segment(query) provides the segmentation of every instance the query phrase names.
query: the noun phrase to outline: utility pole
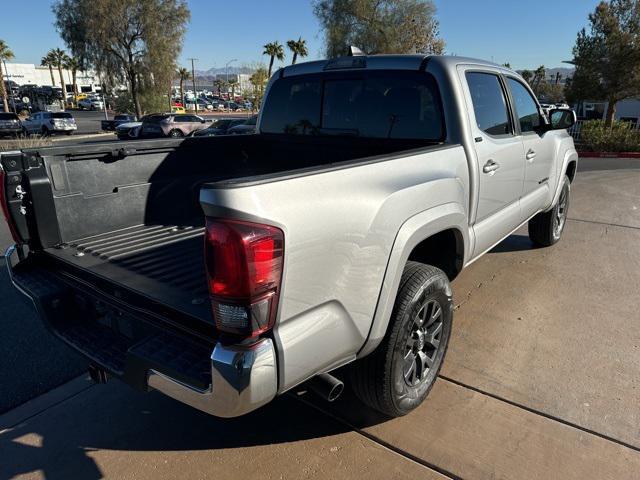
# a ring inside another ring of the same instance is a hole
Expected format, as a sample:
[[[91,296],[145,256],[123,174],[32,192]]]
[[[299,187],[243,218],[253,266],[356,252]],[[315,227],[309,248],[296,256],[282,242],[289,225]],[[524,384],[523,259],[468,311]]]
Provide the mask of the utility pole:
[[[188,58],[190,59],[187,59],[191,61],[192,69],[192,81],[194,93],[194,98],[195,98],[194,102],[195,106],[195,111],[196,115],[198,113],[197,94],[196,86],[195,73],[195,69],[194,62],[198,59],[196,58]]]
[[[6,94],[7,94],[7,90],[6,89],[8,85],[10,89],[9,82],[9,74],[7,68],[5,59],[1,59],[4,65],[4,73],[7,79],[7,83],[3,85],[5,93]],[[14,93],[9,90],[9,94],[11,99],[14,113],[18,114],[17,113],[15,105],[15,99],[13,94]],[[4,82],[4,79],[1,80]]]

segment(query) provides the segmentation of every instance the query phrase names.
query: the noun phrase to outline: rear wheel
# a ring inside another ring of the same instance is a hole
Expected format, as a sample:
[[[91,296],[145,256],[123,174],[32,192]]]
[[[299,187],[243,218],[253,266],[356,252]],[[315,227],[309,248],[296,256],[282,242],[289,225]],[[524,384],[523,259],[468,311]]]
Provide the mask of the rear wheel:
[[[439,268],[415,262],[408,262],[404,270],[389,326],[384,338],[375,351],[351,366],[351,384],[356,394],[364,403],[386,415],[394,417],[405,415],[422,403],[432,387],[442,364],[446,352],[451,331],[453,313],[451,288],[447,276]]]
[[[530,220],[528,226],[529,236],[533,243],[539,246],[550,246],[558,242],[560,239],[566,223],[568,213],[570,197],[570,181],[568,177],[564,175],[562,189],[556,205],[549,211],[539,213]]]
[[[41,135],[44,137],[46,137],[50,135],[50,132],[48,128],[44,126],[41,129]]]
[[[184,136],[183,132],[178,129],[174,129],[169,132],[169,137],[174,138],[180,138]]]

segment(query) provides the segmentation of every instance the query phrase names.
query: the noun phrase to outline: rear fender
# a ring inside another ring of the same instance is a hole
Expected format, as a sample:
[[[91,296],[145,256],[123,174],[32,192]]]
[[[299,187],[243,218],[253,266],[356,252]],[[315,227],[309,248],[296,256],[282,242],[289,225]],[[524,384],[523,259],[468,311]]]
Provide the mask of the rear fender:
[[[470,245],[468,222],[464,206],[458,203],[448,203],[423,211],[408,219],[401,227],[395,239],[387,266],[381,291],[376,308],[371,328],[366,342],[358,353],[358,359],[372,352],[379,344],[385,335],[391,316],[404,267],[413,249],[422,241],[444,230],[455,229],[460,233],[464,246],[464,263],[466,263]]]

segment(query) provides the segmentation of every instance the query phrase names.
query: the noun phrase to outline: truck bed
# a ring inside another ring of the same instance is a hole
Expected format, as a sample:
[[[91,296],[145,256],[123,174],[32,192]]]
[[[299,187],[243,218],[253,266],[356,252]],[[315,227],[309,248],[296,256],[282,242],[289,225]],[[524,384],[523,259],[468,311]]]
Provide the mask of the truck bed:
[[[209,306],[203,254],[203,241],[204,227],[172,225],[141,225],[78,240],[59,248],[46,249],[47,254],[64,263],[98,276],[144,296],[156,302],[166,304],[186,315],[193,316],[205,322],[211,322],[211,311]]]
[[[41,256],[54,263],[53,270],[64,270],[82,278],[86,284],[108,290],[117,295],[127,290],[151,302],[162,316],[167,308],[210,326],[213,322],[208,296],[203,255],[204,216],[199,200],[200,187],[206,183],[244,178],[253,176],[286,175],[297,171],[307,174],[318,168],[362,161],[380,161],[397,152],[432,147],[434,143],[381,140],[347,137],[320,137],[292,138],[287,136],[244,135],[238,136],[128,142],[46,148],[24,152],[22,163],[29,166],[22,172],[28,179],[33,208],[27,213],[29,242]]]

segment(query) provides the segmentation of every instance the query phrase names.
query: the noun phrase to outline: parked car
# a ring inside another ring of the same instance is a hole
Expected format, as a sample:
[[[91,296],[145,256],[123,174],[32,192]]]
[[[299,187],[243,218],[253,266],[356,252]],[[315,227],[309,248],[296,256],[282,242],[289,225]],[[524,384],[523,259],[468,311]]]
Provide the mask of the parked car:
[[[86,98],[78,101],[78,108],[82,110],[82,109],[91,110],[104,110],[104,103],[102,99],[98,97],[86,97]]]
[[[241,109],[241,106],[235,102],[229,101],[223,101],[225,102],[221,102],[218,106],[218,110],[225,111],[235,111]]]
[[[64,133],[68,135],[72,135],[77,130],[77,126],[75,120],[71,114],[67,112],[53,112],[42,111],[33,114],[29,117],[22,121],[23,131],[27,134],[40,133],[38,134],[47,135],[55,133]]]
[[[233,417],[250,412],[306,381],[307,387],[332,401],[343,387],[330,371],[352,362],[345,376],[363,402],[389,416],[405,415],[422,403],[436,380],[447,349],[455,309],[450,282],[465,268],[526,222],[533,244],[547,247],[559,241],[566,225],[571,183],[576,174],[578,156],[567,130],[576,120],[573,111],[553,109],[547,122],[531,89],[517,72],[492,63],[455,56],[388,55],[347,57],[287,66],[271,80],[255,135],[134,143],[63,146],[0,154],[4,197],[2,205],[17,245],[5,257],[13,284],[31,299],[37,312],[55,334],[89,360],[91,376],[98,382],[114,376],[143,391],[155,390],[216,416]]]
[[[18,116],[14,113],[0,113],[0,136],[17,136],[22,133],[22,124]]]
[[[101,129],[105,131],[115,131],[118,126],[124,124],[136,121],[136,116],[131,114],[116,114],[112,120],[101,120]]]
[[[115,133],[120,140],[131,140],[139,138],[142,122],[146,118],[144,117],[139,121],[132,121],[120,124],[115,127]]]
[[[229,129],[238,125],[240,125],[246,122],[246,119],[232,118],[230,119],[221,119],[214,121],[211,125],[204,129],[193,132],[193,136],[197,137],[212,136],[226,135]]]
[[[231,135],[244,134],[251,134],[255,133],[256,129],[256,125],[258,116],[257,115],[253,115],[239,124],[228,129],[227,133]]]
[[[186,136],[198,130],[206,129],[206,122],[203,118],[196,115],[186,114],[177,114],[167,113],[161,114],[148,115],[143,119],[140,136],[147,137],[169,137],[178,138]]]
[[[196,98],[198,99],[192,99],[187,102],[187,109],[191,110],[195,110],[195,106],[197,103],[197,107],[199,111],[203,111],[208,110],[208,111],[213,110],[213,107],[211,103],[201,98]]]
[[[173,105],[171,111],[172,113],[181,114],[185,114],[186,112],[185,108],[182,106]]]

